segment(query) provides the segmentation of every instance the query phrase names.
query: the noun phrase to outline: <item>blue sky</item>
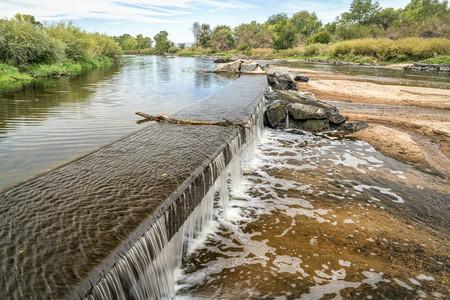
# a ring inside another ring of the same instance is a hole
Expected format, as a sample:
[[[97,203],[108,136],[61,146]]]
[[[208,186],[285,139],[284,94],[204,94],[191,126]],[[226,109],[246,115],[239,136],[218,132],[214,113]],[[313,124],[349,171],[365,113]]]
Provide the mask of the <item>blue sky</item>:
[[[0,18],[10,18],[17,12],[34,15],[38,21],[50,22],[71,20],[76,24],[90,32],[98,32],[113,35],[128,33],[134,36],[140,33],[152,37],[161,30],[169,31],[169,39],[175,42],[191,42],[193,38],[190,29],[193,22],[207,23],[213,26],[225,24],[232,27],[255,20],[262,23],[271,15],[284,12],[289,15],[302,10],[314,11],[324,23],[333,21],[335,17],[348,10],[351,0],[302,0],[298,1],[290,0],[247,1],[235,0],[220,1],[216,0],[118,0],[114,1],[102,0],[16,0],[0,0]],[[410,0],[404,0],[392,1],[388,0],[378,1],[382,7],[404,7]]]

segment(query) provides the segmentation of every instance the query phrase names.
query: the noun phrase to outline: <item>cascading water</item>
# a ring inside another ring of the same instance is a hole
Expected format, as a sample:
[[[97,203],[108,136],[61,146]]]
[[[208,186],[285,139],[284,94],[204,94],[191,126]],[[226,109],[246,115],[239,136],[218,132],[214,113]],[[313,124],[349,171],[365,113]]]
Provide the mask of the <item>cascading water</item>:
[[[183,257],[187,254],[193,252],[205,237],[204,233],[211,224],[217,213],[221,213],[225,217],[230,210],[229,199],[229,189],[228,178],[230,182],[230,188],[233,193],[238,191],[242,181],[242,165],[252,159],[257,145],[257,141],[263,134],[263,116],[265,101],[261,101],[250,119],[251,126],[238,134],[227,147],[231,159],[227,167],[225,156],[226,149],[218,155],[200,175],[202,178],[203,190],[207,191],[203,198],[184,223],[170,240],[167,226],[170,222],[169,212],[163,214],[139,240],[132,246],[130,250],[123,254],[111,269],[93,288],[86,299],[163,299],[175,297],[175,272],[180,267]],[[186,198],[186,192],[181,197]]]

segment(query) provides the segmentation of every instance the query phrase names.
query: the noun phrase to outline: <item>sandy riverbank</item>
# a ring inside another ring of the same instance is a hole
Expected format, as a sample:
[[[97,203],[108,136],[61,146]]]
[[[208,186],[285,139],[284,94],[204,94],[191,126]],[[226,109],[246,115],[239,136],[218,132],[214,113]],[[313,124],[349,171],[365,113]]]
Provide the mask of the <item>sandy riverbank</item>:
[[[380,84],[366,82],[361,78],[347,75],[302,69],[295,69],[310,78],[309,83],[299,83],[299,90],[314,93],[317,98],[331,103],[337,106],[343,115],[354,121],[364,121],[369,123],[369,128],[353,135],[369,143],[384,154],[406,163],[410,164],[423,171],[433,173],[450,180],[450,90],[444,89]]]

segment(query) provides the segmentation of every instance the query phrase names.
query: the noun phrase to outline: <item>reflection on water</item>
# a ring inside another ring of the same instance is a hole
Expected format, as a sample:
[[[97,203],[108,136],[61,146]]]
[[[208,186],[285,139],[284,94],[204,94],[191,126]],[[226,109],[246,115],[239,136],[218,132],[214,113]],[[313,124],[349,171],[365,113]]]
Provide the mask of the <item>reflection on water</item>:
[[[284,132],[268,130],[259,146],[255,161],[247,168],[244,182],[239,189],[232,191],[231,212],[217,214],[217,220],[211,223],[210,232],[184,262],[178,281],[178,296],[182,299],[373,299],[448,299],[450,283],[448,273],[450,247],[448,243],[449,213],[448,196],[450,192],[448,182],[422,173],[378,153],[367,143],[340,136],[296,135]]]
[[[164,113],[170,115],[213,93],[228,83],[231,79],[200,71],[212,68],[212,62],[208,60],[179,57],[172,59],[154,56],[127,57],[127,62],[121,66],[103,70],[95,70],[84,75],[72,78],[50,79],[42,79],[23,86],[15,92],[0,90],[0,190],[6,187],[17,183],[131,133],[147,125],[136,125],[138,117],[133,114],[137,111],[143,111],[152,114]]]
[[[385,84],[409,86],[440,88],[449,89],[450,87],[450,73],[406,71],[380,67],[374,67],[351,65],[342,65],[338,66],[322,63],[316,63],[300,61],[271,61],[268,63],[293,68],[302,68],[327,72],[346,74],[361,78],[368,82]]]

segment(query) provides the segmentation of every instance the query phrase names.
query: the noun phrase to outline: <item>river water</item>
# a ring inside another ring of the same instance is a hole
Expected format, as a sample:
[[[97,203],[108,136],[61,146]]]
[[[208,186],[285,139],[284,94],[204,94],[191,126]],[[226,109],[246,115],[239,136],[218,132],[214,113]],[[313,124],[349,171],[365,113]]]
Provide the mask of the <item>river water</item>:
[[[244,167],[244,176],[240,186],[231,190],[230,209],[224,212],[219,210],[203,236],[197,241],[197,248],[191,251],[179,272],[177,289],[179,299],[419,299],[448,299],[450,282],[448,274],[450,246],[448,241],[450,188],[447,181],[428,175],[380,154],[367,143],[343,135],[326,135],[296,134],[266,129],[264,137],[259,143],[254,160]]]
[[[172,59],[156,56],[127,57],[121,65],[108,69],[97,70],[72,78],[50,79],[42,79],[12,91],[0,90],[0,190],[23,181],[110,143],[142,128],[145,124],[138,125],[135,121],[142,119],[133,113],[140,111],[152,114],[172,114],[212,94],[222,87],[229,83],[232,79],[210,73],[202,73],[201,69],[212,69],[213,63],[209,60],[177,57]]]

